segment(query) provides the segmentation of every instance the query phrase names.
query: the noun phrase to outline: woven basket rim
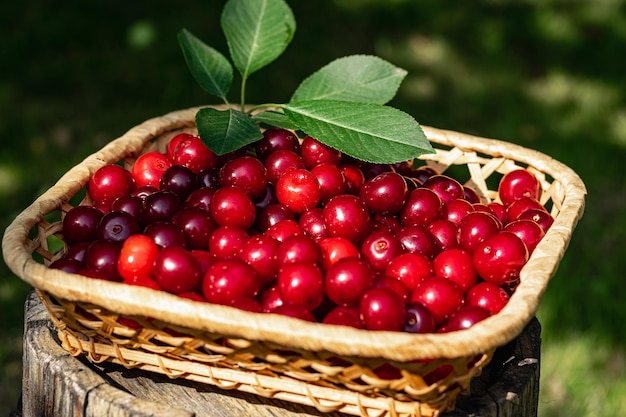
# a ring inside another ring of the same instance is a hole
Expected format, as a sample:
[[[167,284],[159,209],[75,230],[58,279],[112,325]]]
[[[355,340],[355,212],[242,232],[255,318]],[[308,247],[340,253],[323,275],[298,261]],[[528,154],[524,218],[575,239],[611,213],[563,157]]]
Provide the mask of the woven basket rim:
[[[103,165],[137,154],[150,139],[172,130],[194,127],[195,114],[201,106],[171,112],[145,121],[90,155],[62,176],[55,185],[46,191],[18,215],[6,229],[3,237],[2,248],[5,261],[14,274],[35,288],[70,301],[94,304],[120,314],[148,316],[177,325],[249,340],[270,341],[286,347],[316,351],[328,351],[345,356],[378,357],[398,361],[434,358],[451,358],[479,354],[507,343],[519,334],[535,314],[539,301],[565,252],[574,228],[583,214],[586,189],[580,177],[569,167],[543,153],[504,141],[479,137],[453,131],[424,126],[423,130],[431,141],[494,156],[505,157],[530,165],[547,174],[563,185],[566,197],[552,226],[536,248],[520,275],[521,282],[503,311],[466,330],[440,334],[416,334],[362,330],[339,326],[307,322],[274,314],[248,312],[230,307],[191,301],[168,293],[120,283],[97,280],[48,268],[34,260],[27,244],[29,232],[46,214],[58,208],[84,186],[92,174]]]

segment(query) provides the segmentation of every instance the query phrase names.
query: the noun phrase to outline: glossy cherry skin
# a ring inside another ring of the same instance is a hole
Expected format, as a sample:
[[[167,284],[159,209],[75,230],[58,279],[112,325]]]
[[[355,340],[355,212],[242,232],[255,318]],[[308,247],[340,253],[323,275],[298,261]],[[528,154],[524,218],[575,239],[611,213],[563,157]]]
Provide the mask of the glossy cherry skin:
[[[436,331],[436,325],[434,317],[430,310],[420,303],[415,302],[411,302],[406,304],[406,316],[403,331],[411,333],[432,333]]]
[[[465,297],[465,305],[470,306],[477,306],[487,309],[492,314],[496,314],[501,311],[508,302],[510,298],[509,293],[499,285],[488,282],[479,282],[468,291]]]
[[[120,243],[130,236],[139,233],[141,230],[140,224],[135,217],[128,213],[123,211],[111,211],[102,217],[98,225],[98,230],[99,238]]]
[[[280,128],[268,128],[263,133],[263,138],[256,142],[255,141],[254,148],[257,156],[262,162],[273,152],[279,150],[289,150],[299,154],[300,150],[300,144],[296,135],[292,132],[288,130]]]
[[[340,166],[340,168],[345,179],[346,188],[345,193],[358,196],[360,192],[362,186],[366,180],[364,174],[360,168],[352,164],[346,165],[345,164]]]
[[[374,287],[383,287],[388,288],[397,293],[401,298],[403,302],[407,302],[409,298],[410,294],[410,290],[402,281],[397,278],[381,273],[375,274]]]
[[[512,232],[506,231],[499,231],[481,243],[474,252],[473,257],[474,266],[480,277],[489,282],[499,285],[514,283],[519,280],[519,272],[528,260],[528,252],[526,247],[522,240]]]
[[[322,163],[331,163],[337,165],[341,164],[341,152],[307,135],[303,140],[301,144],[301,155],[306,167],[310,169]]]
[[[321,196],[321,188],[316,176],[306,169],[294,169],[287,172],[281,176],[276,185],[276,196],[279,202],[290,208],[293,212],[299,214],[303,213],[308,209],[315,207],[320,202]]]
[[[121,247],[120,243],[98,239],[90,243],[86,250],[84,263],[87,270],[97,271],[101,276],[102,278],[113,281],[120,281],[121,279],[117,269],[117,264]]]
[[[530,209],[525,211],[519,215],[518,220],[523,220],[527,219],[535,222],[547,233],[554,221],[554,217],[545,210],[541,209]]]
[[[323,210],[324,223],[330,236],[335,237],[342,237],[354,242],[359,242],[366,237],[369,232],[371,227],[369,210],[363,201],[359,198],[355,196],[347,194],[342,194],[331,199],[326,205]]]
[[[184,200],[194,191],[200,187],[200,182],[197,174],[187,167],[180,165],[173,165],[165,171],[161,177],[159,184],[160,189],[171,191],[177,194],[180,198]]]
[[[402,228],[396,232],[396,236],[402,244],[406,252],[416,253],[420,253],[430,258],[434,257],[438,250],[433,236],[427,228],[423,226],[413,225],[415,226],[407,226]]]
[[[244,229],[248,229],[254,224],[256,217],[256,208],[250,196],[241,188],[233,186],[225,186],[216,190],[211,200],[210,211],[211,215],[218,225],[225,226],[239,227]]]
[[[443,251],[436,256],[433,260],[433,266],[434,274],[451,280],[457,284],[465,294],[477,281],[477,276],[474,267],[472,257],[469,253],[462,249],[455,248]]]
[[[295,214],[291,209],[283,204],[277,203],[273,203],[261,208],[257,212],[257,217],[254,225],[262,232],[266,231],[270,227],[283,220],[295,220]]]
[[[170,221],[176,212],[177,212],[184,206],[184,202],[176,193],[169,191],[159,191],[146,196],[143,202],[143,206],[140,221],[144,226],[155,222],[166,221]]]
[[[302,306],[311,312],[321,305],[324,299],[324,280],[322,272],[319,267],[312,263],[307,262],[283,263],[279,269],[277,279],[278,290],[281,298],[285,304]]]
[[[322,251],[322,269],[327,270],[333,265],[341,259],[351,257],[355,257],[359,258],[361,255],[357,246],[351,241],[342,237],[329,237],[317,241]]]
[[[139,156],[134,163],[132,167],[131,172],[135,180],[136,186],[138,188],[148,186],[159,188],[160,184],[160,180],[163,174],[172,164],[169,158],[164,154],[157,151],[150,151]]]
[[[419,253],[404,253],[394,258],[389,262],[384,271],[385,275],[398,279],[411,291],[423,280],[433,275],[434,274],[433,263],[427,256]]]
[[[498,188],[498,194],[502,202],[505,206],[509,206],[514,201],[523,198],[529,198],[538,199],[541,191],[539,180],[530,171],[523,169],[517,169],[504,174],[500,181]]]
[[[322,323],[326,324],[339,325],[351,327],[359,329],[363,329],[363,325],[361,321],[358,308],[354,307],[337,306],[328,312],[322,319]]]
[[[322,252],[319,246],[312,237],[303,234],[301,235],[295,235],[288,237],[280,243],[276,253],[276,259],[279,264],[291,263],[296,262],[312,263],[318,266],[321,266],[322,260]]]
[[[298,223],[305,234],[317,241],[329,237],[329,235],[324,222],[323,213],[323,208],[316,207],[306,211],[299,216]]]
[[[346,189],[346,185],[345,178],[339,166],[331,163],[322,163],[310,169],[311,173],[316,176],[320,185],[321,202],[326,202],[336,195],[343,194]]]
[[[448,319],[453,314],[460,309],[464,302],[464,294],[460,287],[452,281],[444,277],[433,276],[422,281],[413,291],[410,298],[410,302],[416,302],[420,303],[429,309],[433,315],[437,326],[443,325]]]
[[[536,199],[528,197],[523,197],[513,201],[507,208],[507,215],[509,222],[513,221],[518,220],[525,211],[532,210],[546,211],[545,207]]]
[[[120,197],[130,194],[136,187],[135,180],[131,172],[116,164],[108,164],[98,169],[91,177],[87,185],[87,190],[93,201],[107,201],[111,202]]]
[[[441,200],[442,204],[444,204],[451,200],[458,199],[464,199],[465,193],[462,185],[456,180],[449,176],[440,174],[431,176],[423,183],[422,187],[429,189],[436,193]]]
[[[355,257],[341,258],[326,271],[324,282],[326,295],[334,303],[341,306],[346,306],[357,307],[361,298],[368,290],[374,286],[374,281],[375,277],[374,272],[366,261]]]
[[[225,305],[234,305],[240,298],[255,298],[260,291],[261,285],[254,269],[242,260],[237,258],[230,258],[228,259],[219,259],[210,264],[202,280],[202,292],[208,302]]]
[[[158,221],[150,224],[143,229],[143,234],[150,237],[160,248],[175,246],[186,248],[188,242],[184,232],[178,225],[168,221]]]
[[[404,304],[399,295],[389,288],[378,288],[374,287],[366,292],[361,298],[359,305],[360,316],[365,328],[369,330],[401,331],[403,329],[406,316]]]
[[[446,326],[446,331],[449,332],[468,329],[477,323],[491,316],[491,312],[488,310],[478,306],[464,306],[450,317]]]
[[[410,226],[415,225],[426,226],[430,224],[441,217],[441,213],[442,203],[440,197],[432,190],[424,188],[418,188],[409,192],[407,201],[400,213],[400,217],[401,221],[404,226]]]
[[[464,199],[453,199],[445,203],[442,207],[442,218],[448,220],[452,222],[458,226],[463,218],[467,216],[467,215],[475,210],[471,203]]]
[[[456,248],[459,246],[458,241],[458,227],[451,221],[444,219],[440,219],[431,223],[427,228],[432,235],[438,252],[448,249]]]
[[[241,259],[254,268],[260,281],[264,285],[273,281],[276,277],[280,265],[276,256],[280,243],[275,239],[269,236],[261,234],[249,237],[247,241],[242,244],[236,256]]]
[[[204,249],[208,248],[209,238],[218,226],[207,210],[193,207],[184,207],[173,216],[171,221],[183,231],[187,239],[187,248],[191,250],[196,249]]]
[[[223,165],[219,171],[219,180],[220,186],[236,186],[242,188],[253,200],[259,198],[265,194],[268,180],[266,170],[261,161],[256,157],[249,155],[245,155],[228,161]]]
[[[208,250],[218,258],[228,258],[236,256],[241,249],[243,247],[250,237],[246,230],[240,227],[234,226],[220,226],[214,230],[209,239]]]
[[[180,141],[176,146],[172,153],[171,160],[173,164],[182,165],[192,170],[193,172],[198,173],[208,168],[214,168],[218,162],[218,156],[206,146],[200,138],[196,136],[189,136]]]
[[[370,233],[363,241],[360,247],[361,257],[369,262],[369,263],[375,271],[380,272],[384,271],[390,261],[405,252],[401,242],[389,231],[379,231]]]
[[[154,275],[155,279],[163,288],[166,291],[176,294],[193,290],[199,283],[201,279],[201,267],[195,258],[190,252],[179,246],[172,246],[161,249],[155,260],[154,267]]]
[[[278,241],[282,242],[291,236],[298,235],[302,235],[305,233],[303,231],[295,220],[285,219],[274,224],[267,229],[264,233],[266,235],[272,237]]]
[[[369,180],[364,183],[360,191],[359,196],[365,203],[372,212],[381,213],[395,213],[401,210],[408,198],[408,187],[404,178],[399,174],[395,172],[384,172]]]
[[[546,235],[543,229],[539,224],[532,220],[526,219],[522,219],[511,222],[504,227],[504,230],[512,232],[518,236],[525,244],[528,250],[529,255],[533,253],[534,250],[541,240]]]
[[[66,214],[62,222],[64,239],[68,245],[74,245],[83,242],[91,242],[98,238],[98,226],[100,221],[104,214],[99,210],[94,207],[86,205],[81,205],[71,208]]]
[[[258,296],[261,307],[263,313],[269,313],[273,311],[278,307],[284,304],[279,292],[278,288],[275,284],[261,291],[263,292]]]
[[[305,169],[306,167],[301,156],[292,150],[281,149],[271,153],[265,160],[264,164],[268,181],[271,184],[277,184],[278,180],[287,172],[294,169]]]
[[[474,249],[484,240],[494,234],[502,228],[502,224],[494,215],[489,212],[478,211],[474,211],[461,220],[458,226],[458,241],[460,247],[469,253],[473,253]]]
[[[110,207],[110,211],[123,211],[128,213],[137,219],[140,219],[142,212],[143,201],[140,197],[133,195],[125,195],[118,198],[112,202]]]

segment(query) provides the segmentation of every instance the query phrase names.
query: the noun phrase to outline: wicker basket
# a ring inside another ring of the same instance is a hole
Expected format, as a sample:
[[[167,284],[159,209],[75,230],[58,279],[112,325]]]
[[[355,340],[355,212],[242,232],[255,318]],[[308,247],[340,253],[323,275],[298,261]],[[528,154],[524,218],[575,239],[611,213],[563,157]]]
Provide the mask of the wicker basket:
[[[503,173],[522,167],[531,170],[541,182],[542,202],[556,219],[521,272],[521,282],[507,305],[502,311],[467,330],[444,334],[414,334],[363,330],[306,322],[272,314],[252,313],[229,307],[197,302],[150,289],[88,278],[47,268],[49,264],[64,254],[61,220],[70,208],[83,202],[79,197],[91,175],[103,165],[124,160],[128,167],[138,155],[149,150],[164,150],[168,139],[182,131],[194,132],[194,119],[197,108],[174,112],[146,121],[92,155],[73,168],[18,216],[6,230],[2,247],[5,261],[16,275],[35,288],[58,330],[63,347],[73,355],[84,355],[93,362],[110,361],[131,368],[137,368],[255,394],[313,406],[323,412],[338,411],[359,416],[429,416],[453,409],[457,395],[468,392],[471,379],[489,362],[495,349],[514,339],[534,316],[540,298],[556,270],[584,208],[585,186],[571,169],[543,154],[505,142],[480,138],[454,132],[424,127],[425,132],[438,153],[424,156],[425,162],[441,171],[452,170],[455,177],[474,187],[486,202],[496,199],[497,182]],[[387,380],[378,370],[393,367],[397,377]]]

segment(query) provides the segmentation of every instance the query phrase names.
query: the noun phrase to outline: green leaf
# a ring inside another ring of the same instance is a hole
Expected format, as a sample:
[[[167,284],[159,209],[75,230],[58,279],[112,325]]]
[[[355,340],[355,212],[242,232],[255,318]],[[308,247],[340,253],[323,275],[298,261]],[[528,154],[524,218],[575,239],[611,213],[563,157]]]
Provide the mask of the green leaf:
[[[185,59],[192,75],[198,84],[207,92],[222,98],[227,103],[226,96],[231,86],[233,78],[233,70],[231,65],[225,56],[213,48],[205,44],[186,29],[182,29],[177,36]]]
[[[354,55],[337,59],[328,64],[304,80],[299,86],[292,97],[292,101],[316,100],[321,99],[384,104],[390,101],[395,96],[400,84],[408,73],[403,69],[399,68],[380,58],[368,55]]]
[[[409,160],[425,153],[435,153],[417,121],[411,116],[394,108],[377,104],[326,100],[310,100],[312,101],[293,102],[281,106],[289,118],[305,133],[330,146],[358,159],[375,163],[393,163]]]
[[[222,29],[226,37],[233,63],[245,79],[251,74],[272,62],[282,54],[292,39],[296,28],[296,23],[292,12],[288,5],[282,0],[229,0],[224,7],[221,18]]]
[[[200,137],[209,148],[219,155],[222,155],[240,148],[256,141],[262,138],[262,134],[258,125],[246,114],[234,109],[222,110],[217,110],[213,108],[202,108],[196,114],[196,125]]]
[[[298,129],[298,126],[294,124],[288,116],[283,113],[271,110],[256,114],[252,116],[253,120],[257,123],[285,129],[296,130]]]

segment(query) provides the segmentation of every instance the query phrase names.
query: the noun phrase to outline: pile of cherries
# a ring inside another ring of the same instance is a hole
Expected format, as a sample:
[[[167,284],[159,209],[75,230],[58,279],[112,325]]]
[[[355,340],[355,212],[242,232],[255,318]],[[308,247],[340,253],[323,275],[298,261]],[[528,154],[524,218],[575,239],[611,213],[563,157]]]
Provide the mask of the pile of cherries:
[[[539,201],[541,190],[537,177],[523,168],[504,174],[499,185],[499,202],[482,203],[476,191],[426,165],[414,166],[412,161],[389,165],[360,162],[307,136],[301,141],[291,131],[271,127],[260,141],[228,155],[218,156],[197,136],[181,132],[169,141],[165,152],[149,151],[139,156],[129,171],[118,164],[107,164],[94,173],[87,185],[88,203],[71,208],[63,218],[63,236],[68,250],[49,267],[94,278],[148,287],[198,301],[227,305],[254,312],[280,314],[307,320],[373,330],[405,331],[415,333],[446,332],[464,329],[502,310],[519,282],[519,271],[554,220]]]

